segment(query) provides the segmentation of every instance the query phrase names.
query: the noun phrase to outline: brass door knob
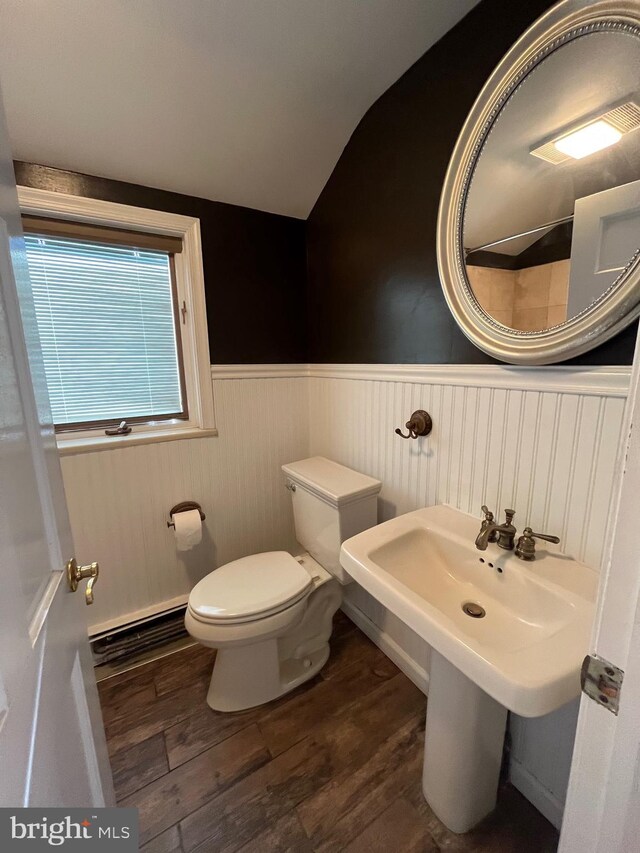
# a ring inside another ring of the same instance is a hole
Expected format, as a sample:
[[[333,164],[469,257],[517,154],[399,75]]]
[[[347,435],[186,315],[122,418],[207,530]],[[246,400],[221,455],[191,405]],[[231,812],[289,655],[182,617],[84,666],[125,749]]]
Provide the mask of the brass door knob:
[[[71,592],[75,592],[81,580],[89,579],[85,591],[85,599],[87,606],[94,602],[93,587],[97,581],[99,574],[99,565],[96,561],[88,565],[78,566],[76,558],[71,558],[66,565],[66,572],[68,584]]]

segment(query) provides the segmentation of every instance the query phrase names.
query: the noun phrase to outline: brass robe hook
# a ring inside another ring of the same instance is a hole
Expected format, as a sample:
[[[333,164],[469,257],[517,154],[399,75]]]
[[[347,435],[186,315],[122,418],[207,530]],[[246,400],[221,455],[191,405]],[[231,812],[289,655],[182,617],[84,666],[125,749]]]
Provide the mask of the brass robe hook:
[[[424,410],[416,410],[411,416],[410,420],[406,422],[405,426],[409,432],[409,435],[404,435],[399,427],[395,429],[395,433],[404,439],[416,439],[420,436],[426,436],[430,434],[433,425],[431,416]]]

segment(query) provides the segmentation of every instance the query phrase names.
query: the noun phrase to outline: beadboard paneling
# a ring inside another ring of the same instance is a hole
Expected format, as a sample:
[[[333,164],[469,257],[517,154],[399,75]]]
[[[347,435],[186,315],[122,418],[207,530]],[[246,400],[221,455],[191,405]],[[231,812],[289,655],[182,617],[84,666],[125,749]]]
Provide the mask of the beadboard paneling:
[[[586,378],[553,368],[535,372],[486,368],[458,368],[447,385],[447,370],[435,370],[436,382],[428,383],[429,369],[416,368],[420,381],[401,380],[401,374],[383,368],[375,379],[376,368],[311,368],[309,381],[311,453],[326,456],[382,480],[379,521],[428,505],[446,503],[479,516],[483,502],[493,509],[515,508],[517,529],[526,526],[561,536],[562,550],[596,568],[600,566],[625,402],[623,373],[612,375],[608,385],[605,371],[599,376],[590,373]],[[535,721],[511,716],[512,750],[512,782],[558,827],[561,821],[575,733],[577,702]],[[428,671],[429,647],[355,583],[346,590],[347,608],[356,607],[363,621],[379,629],[381,639],[402,651],[414,664],[406,672]],[[434,424],[431,436],[415,441],[403,440],[393,433],[419,407],[431,412]]]
[[[214,380],[214,398],[219,436],[138,446],[63,457],[62,468],[78,559],[83,562],[99,560],[101,571],[91,612],[91,633],[125,622],[137,615],[162,610],[166,603],[184,601],[194,584],[216,566],[248,554],[264,550],[296,548],[291,507],[279,466],[308,455],[306,379],[298,378]],[[172,530],[166,527],[169,508],[178,502],[191,499],[200,502],[207,516],[201,545],[189,552],[177,552]]]
[[[518,529],[526,524],[561,536],[563,549],[597,568],[600,563],[625,399],[627,369],[515,368],[476,366],[320,365],[218,366],[212,369],[218,437],[153,444],[64,457],[62,463],[78,559],[101,561],[101,575],[93,608],[93,630],[120,623],[137,613],[160,610],[169,601],[184,601],[194,583],[215,566],[252,552],[270,549],[296,549],[291,508],[279,469],[282,463],[320,453],[382,480],[379,520],[443,501],[475,515],[484,501],[494,508],[514,505]],[[512,719],[514,783],[556,824],[560,821],[575,727],[575,705],[538,720]],[[409,663],[407,671],[421,685],[428,675],[429,646],[354,583],[346,589],[347,606],[383,647]],[[178,553],[166,524],[168,508],[186,498],[200,501],[207,515],[203,545],[191,552]],[[426,408],[434,418],[434,429],[429,438],[405,442],[392,432],[417,408]]]
[[[483,502],[495,509],[516,508],[516,524],[559,535],[564,551],[598,569],[600,562],[624,406],[624,397],[501,388],[386,381],[310,377],[309,384],[311,453],[323,455],[382,480],[380,522],[426,505],[446,503],[478,516]],[[433,433],[423,440],[404,441],[394,434],[394,427],[402,425],[416,408],[428,409],[434,420]]]

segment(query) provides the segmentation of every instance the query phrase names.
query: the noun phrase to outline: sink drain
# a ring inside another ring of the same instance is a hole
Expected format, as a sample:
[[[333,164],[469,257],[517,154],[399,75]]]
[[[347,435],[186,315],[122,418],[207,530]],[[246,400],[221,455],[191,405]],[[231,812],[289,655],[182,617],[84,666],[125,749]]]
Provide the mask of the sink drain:
[[[483,618],[486,614],[485,609],[480,605],[474,602],[466,602],[462,604],[462,609],[465,614],[473,618]]]

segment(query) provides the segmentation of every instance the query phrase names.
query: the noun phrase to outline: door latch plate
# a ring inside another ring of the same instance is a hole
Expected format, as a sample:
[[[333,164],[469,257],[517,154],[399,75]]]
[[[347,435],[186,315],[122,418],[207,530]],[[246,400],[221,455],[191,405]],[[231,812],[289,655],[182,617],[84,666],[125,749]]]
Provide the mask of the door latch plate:
[[[604,659],[594,655],[587,655],[584,659],[581,670],[581,688],[584,693],[596,702],[606,708],[614,714],[618,715],[620,695],[624,674],[622,670]]]

